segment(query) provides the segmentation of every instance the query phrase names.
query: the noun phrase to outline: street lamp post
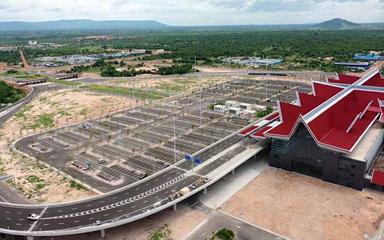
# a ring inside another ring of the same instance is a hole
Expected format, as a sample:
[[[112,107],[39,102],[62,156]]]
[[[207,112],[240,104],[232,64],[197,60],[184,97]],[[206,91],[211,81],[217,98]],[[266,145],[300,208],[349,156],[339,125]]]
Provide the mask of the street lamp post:
[[[173,116],[173,130],[174,138],[173,142],[174,148],[174,162],[175,164],[177,160],[176,151],[176,134],[175,119],[177,117]]]

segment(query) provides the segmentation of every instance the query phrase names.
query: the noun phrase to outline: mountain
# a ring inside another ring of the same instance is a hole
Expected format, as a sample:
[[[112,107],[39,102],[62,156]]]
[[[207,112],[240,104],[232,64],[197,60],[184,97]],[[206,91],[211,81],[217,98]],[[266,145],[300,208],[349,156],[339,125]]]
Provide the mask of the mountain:
[[[59,20],[57,21],[33,22],[20,22],[16,21],[4,22],[0,22],[0,31],[39,31],[62,30],[154,30],[165,29],[170,27],[166,25],[156,21],[113,21],[105,21],[83,20]]]
[[[336,30],[347,29],[351,29],[360,28],[361,26],[360,24],[354,23],[350,21],[343,19],[338,18],[334,18],[334,19],[322,22],[314,25],[313,27],[316,29]]]
[[[0,21],[0,32],[11,31],[76,31],[122,30],[140,31],[141,30],[158,30],[203,31],[221,31],[244,30],[331,30],[364,29],[369,29],[373,30],[384,29],[384,23],[363,23],[359,24],[338,18],[316,24],[291,24],[269,25],[233,25],[211,26],[171,26],[155,21],[135,21],[123,20],[119,21],[115,20],[106,21],[84,20],[65,20],[36,22],[19,22],[15,21],[3,22]]]

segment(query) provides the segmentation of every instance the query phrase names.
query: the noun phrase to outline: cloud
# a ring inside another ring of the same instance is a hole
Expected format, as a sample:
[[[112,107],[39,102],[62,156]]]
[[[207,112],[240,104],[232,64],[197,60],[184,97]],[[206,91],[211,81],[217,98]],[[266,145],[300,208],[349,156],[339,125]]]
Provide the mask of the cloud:
[[[28,21],[52,20],[61,19],[83,19],[110,20],[114,19],[121,20],[155,20],[174,25],[213,25],[236,24],[273,24],[308,23],[321,21],[336,17],[344,18],[357,22],[384,22],[383,10],[384,6],[384,0],[266,0],[96,0],[0,0],[0,21],[7,21],[15,20]]]

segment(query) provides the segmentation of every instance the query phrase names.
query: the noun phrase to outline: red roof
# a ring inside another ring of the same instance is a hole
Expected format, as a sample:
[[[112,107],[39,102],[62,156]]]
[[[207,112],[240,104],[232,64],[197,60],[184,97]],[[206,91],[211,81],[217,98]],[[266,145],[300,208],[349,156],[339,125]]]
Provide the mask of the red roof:
[[[249,135],[257,130],[261,127],[271,123],[279,119],[279,112],[274,112],[268,115],[263,119],[261,119],[266,121],[263,121],[256,123],[249,127],[243,130],[238,135],[245,136]]]
[[[258,128],[258,126],[256,125],[254,125],[240,132],[239,135],[246,135],[252,132]]]
[[[266,126],[262,128],[257,131],[251,135],[251,138],[265,139],[266,137],[264,135],[265,132],[272,128],[271,126]]]
[[[347,85],[355,83],[356,81],[360,79],[360,77],[355,76],[351,76],[342,74],[338,74],[338,78],[337,79],[333,78],[327,78],[328,82],[332,83],[349,84]]]
[[[265,120],[272,120],[270,121],[275,120],[279,117],[279,113],[277,112],[275,112],[271,114],[266,117],[265,116]]]
[[[384,172],[380,171],[381,170],[374,169],[371,182],[378,185],[384,186]]]
[[[331,80],[327,83],[314,82],[313,87],[314,95],[298,93],[298,105],[289,103],[279,102],[279,107],[281,118],[281,123],[267,131],[263,132],[265,136],[277,138],[288,139],[293,135],[299,123],[302,122],[307,128],[318,145],[330,149],[343,152],[352,152],[355,147],[383,111],[384,106],[381,106],[381,99],[384,99],[384,86],[381,85],[384,81],[377,71],[373,71],[361,78],[357,78],[353,76],[339,75],[339,81],[350,82],[353,84],[342,86],[332,85]]]

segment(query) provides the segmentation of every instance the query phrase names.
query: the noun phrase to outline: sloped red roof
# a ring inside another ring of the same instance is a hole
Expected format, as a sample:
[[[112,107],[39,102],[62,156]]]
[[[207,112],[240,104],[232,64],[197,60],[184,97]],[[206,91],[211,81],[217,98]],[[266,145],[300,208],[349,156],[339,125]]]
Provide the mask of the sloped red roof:
[[[347,75],[342,74],[338,74],[338,78],[327,78],[328,82],[333,83],[348,84],[352,84],[356,82],[356,81],[360,79],[360,77]]]
[[[251,136],[251,138],[265,139],[266,137],[265,138],[264,133],[272,128],[271,126],[265,126],[258,130],[254,133]]]
[[[367,131],[383,112],[380,99],[384,99],[384,89],[381,85],[384,81],[377,71],[371,71],[366,76],[357,79],[353,76],[340,75],[338,81],[351,82],[352,84],[343,86],[337,85],[332,85],[331,80],[327,83],[314,82],[313,87],[314,95],[298,93],[298,104],[278,102],[281,119],[281,123],[264,132],[265,136],[276,138],[289,139],[293,134],[300,121],[305,125],[315,141],[319,146],[343,152],[352,152],[355,147]]]
[[[257,125],[253,125],[248,128],[240,132],[239,135],[245,136],[246,135],[252,132],[258,128],[258,127]]]

